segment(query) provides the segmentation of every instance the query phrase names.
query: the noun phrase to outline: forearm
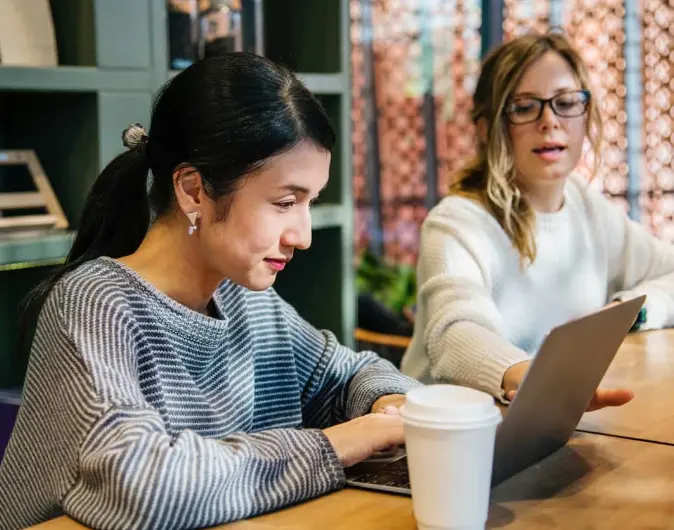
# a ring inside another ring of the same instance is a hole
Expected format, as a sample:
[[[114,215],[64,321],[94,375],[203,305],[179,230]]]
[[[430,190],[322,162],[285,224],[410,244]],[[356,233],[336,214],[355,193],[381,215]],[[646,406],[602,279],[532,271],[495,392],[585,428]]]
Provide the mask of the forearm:
[[[90,526],[103,529],[186,528],[206,527],[248,517],[316,496],[341,486],[344,479],[342,468],[330,443],[322,432],[315,430],[280,429],[251,434],[236,434],[222,441],[202,438],[191,431],[184,431],[174,440],[164,432],[161,420],[156,413],[144,411],[111,411],[99,421],[82,448],[79,478],[64,500],[64,510],[74,518]]]
[[[448,326],[441,332],[427,334],[426,347],[428,352],[433,380],[439,382],[449,382],[479,389],[496,396],[501,392],[503,377],[508,368],[520,362],[529,360],[529,355],[492,331],[472,321],[457,321]]]

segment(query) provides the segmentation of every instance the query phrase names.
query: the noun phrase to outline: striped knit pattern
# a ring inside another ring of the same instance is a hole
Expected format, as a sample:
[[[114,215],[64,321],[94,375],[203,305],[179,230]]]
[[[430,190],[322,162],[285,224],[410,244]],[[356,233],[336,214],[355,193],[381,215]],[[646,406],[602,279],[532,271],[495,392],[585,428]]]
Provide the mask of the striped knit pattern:
[[[206,527],[252,516],[331,491],[343,485],[344,473],[332,447],[320,429],[369,412],[373,402],[384,394],[403,393],[418,383],[400,374],[392,365],[370,352],[356,353],[339,345],[332,334],[312,328],[272,290],[253,292],[225,281],[213,297],[220,318],[211,318],[188,309],[162,294],[130,269],[108,257],[85,264],[62,280],[53,290],[40,315],[24,389],[24,400],[8,450],[0,467],[0,529],[15,530],[65,513],[88,526],[103,529],[173,529]]]

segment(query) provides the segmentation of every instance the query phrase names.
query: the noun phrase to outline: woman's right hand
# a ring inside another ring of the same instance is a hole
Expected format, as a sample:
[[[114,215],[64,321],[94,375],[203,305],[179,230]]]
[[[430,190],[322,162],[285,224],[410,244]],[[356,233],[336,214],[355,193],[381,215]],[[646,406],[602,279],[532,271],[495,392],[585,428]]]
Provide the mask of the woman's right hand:
[[[509,401],[513,399],[516,391],[520,385],[529,368],[531,361],[523,361],[509,367],[503,376],[502,385],[506,397]]]
[[[588,412],[601,409],[607,407],[621,406],[631,401],[634,396],[633,392],[627,389],[610,389],[598,388],[595,392],[587,408]],[[504,374],[502,385],[506,398],[511,401],[514,399],[516,392],[528,370],[531,361],[525,361],[511,366]]]
[[[323,432],[331,443],[343,467],[350,467],[370,457],[376,452],[404,443],[403,425],[401,417],[397,414],[391,413],[371,413],[346,422],[324,429]]]

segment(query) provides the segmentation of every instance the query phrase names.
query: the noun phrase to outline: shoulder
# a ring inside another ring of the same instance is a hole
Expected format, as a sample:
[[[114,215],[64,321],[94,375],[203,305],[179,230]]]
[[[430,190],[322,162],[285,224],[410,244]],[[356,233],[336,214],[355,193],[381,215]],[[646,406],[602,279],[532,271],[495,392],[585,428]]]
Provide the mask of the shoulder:
[[[142,304],[142,289],[109,258],[99,258],[83,264],[60,279],[52,290],[44,309],[58,310],[61,318],[68,331],[72,333],[75,324],[85,322],[89,325],[105,322],[110,324],[116,320],[127,320],[133,312],[133,308]]]
[[[623,221],[627,214],[616,204],[612,203],[599,187],[597,182],[591,181],[577,173],[573,173],[567,181],[566,196],[576,216],[581,215],[585,217],[590,224],[599,227],[619,221]]]
[[[491,283],[501,277],[503,271],[518,267],[519,257],[510,239],[493,215],[479,202],[466,197],[452,195],[443,199],[430,211],[422,226],[418,268],[420,281],[447,274],[469,278],[473,278],[477,281]]]
[[[443,199],[429,211],[426,222],[431,223],[440,223],[449,226],[482,221],[490,224],[494,223],[497,227],[499,226],[495,219],[479,201],[467,197],[456,195],[449,195]]]
[[[90,306],[105,304],[132,304],[133,300],[142,294],[142,289],[139,283],[135,282],[129,274],[125,274],[121,265],[117,264],[110,258],[98,258],[83,264],[63,277],[56,286],[60,291],[64,301],[69,307]]]
[[[421,245],[435,245],[440,240],[447,244],[455,242],[467,247],[484,248],[496,248],[500,250],[511,247],[511,243],[507,235],[493,215],[479,201],[461,196],[451,195],[440,201],[429,213],[423,223],[421,233]]]

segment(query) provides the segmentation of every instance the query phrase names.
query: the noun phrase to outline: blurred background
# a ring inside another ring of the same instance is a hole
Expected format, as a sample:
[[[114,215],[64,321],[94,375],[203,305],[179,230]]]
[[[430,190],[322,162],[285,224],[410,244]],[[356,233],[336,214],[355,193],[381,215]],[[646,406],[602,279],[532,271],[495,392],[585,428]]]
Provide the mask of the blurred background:
[[[76,230],[85,194],[101,169],[122,149],[121,132],[135,121],[147,126],[153,98],[165,83],[198,58],[237,49],[263,54],[294,69],[324,105],[338,133],[329,184],[313,214],[313,247],[299,255],[277,281],[276,289],[313,325],[332,330],[347,345],[373,349],[397,361],[414,327],[415,270],[420,226],[426,214],[446,193],[454,171],[474,153],[471,100],[482,56],[496,44],[532,30],[562,29],[587,59],[606,123],[605,165],[592,183],[657,236],[674,241],[674,176],[672,154],[671,66],[674,50],[674,7],[664,0],[119,0],[0,0],[0,390],[0,402],[16,403],[25,374],[25,347],[19,343],[19,301],[66,256]],[[0,406],[0,422],[16,409]],[[586,172],[593,162],[584,158],[579,169]]]
[[[481,58],[493,45],[530,31],[562,30],[570,38],[590,67],[594,90],[600,99],[605,125],[604,166],[592,183],[653,233],[669,241],[674,240],[674,178],[672,152],[672,90],[671,69],[674,56],[674,6],[663,0],[350,0],[352,87],[353,190],[355,206],[355,244],[361,310],[383,312],[374,324],[362,313],[358,324],[380,331],[410,335],[414,300],[414,270],[419,244],[419,228],[429,208],[445,195],[455,170],[474,154],[473,128],[470,117],[472,93],[476,84]],[[588,175],[593,161],[587,156],[578,169]],[[387,320],[383,313],[386,308],[392,313]]]

